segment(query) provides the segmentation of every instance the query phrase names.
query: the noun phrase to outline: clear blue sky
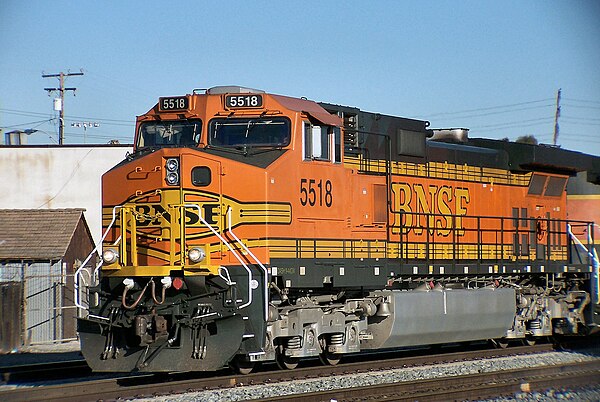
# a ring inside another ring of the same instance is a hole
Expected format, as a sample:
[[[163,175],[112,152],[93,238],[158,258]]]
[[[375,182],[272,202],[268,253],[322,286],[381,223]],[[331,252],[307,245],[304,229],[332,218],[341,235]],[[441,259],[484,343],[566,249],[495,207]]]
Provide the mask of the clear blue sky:
[[[160,96],[178,95],[217,85],[243,85],[281,94],[358,107],[364,110],[429,120],[433,128],[468,127],[472,137],[502,138],[533,134],[544,143],[552,143],[557,89],[562,88],[559,144],[563,147],[600,155],[600,1],[581,1],[310,1],[38,1],[0,0],[0,127],[6,130],[35,128],[41,130],[29,137],[29,143],[55,143],[58,129],[54,119],[53,105],[43,88],[58,86],[58,79],[43,79],[40,74],[84,70],[85,76],[68,78],[67,87],[77,87],[76,98],[69,93],[65,102],[67,144],[84,142],[84,130],[70,123],[91,121],[101,125],[86,131],[87,143],[106,143],[112,137],[126,143],[132,142],[134,117],[149,110]]]

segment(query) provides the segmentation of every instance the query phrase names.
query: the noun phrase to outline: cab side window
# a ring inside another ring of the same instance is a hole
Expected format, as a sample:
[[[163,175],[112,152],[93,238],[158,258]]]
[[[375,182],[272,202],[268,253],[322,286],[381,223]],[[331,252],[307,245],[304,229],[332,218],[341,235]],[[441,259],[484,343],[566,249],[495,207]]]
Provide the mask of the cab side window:
[[[337,163],[341,163],[341,136],[339,128],[325,125],[315,125],[305,122],[304,125],[304,159],[308,160],[331,161]]]

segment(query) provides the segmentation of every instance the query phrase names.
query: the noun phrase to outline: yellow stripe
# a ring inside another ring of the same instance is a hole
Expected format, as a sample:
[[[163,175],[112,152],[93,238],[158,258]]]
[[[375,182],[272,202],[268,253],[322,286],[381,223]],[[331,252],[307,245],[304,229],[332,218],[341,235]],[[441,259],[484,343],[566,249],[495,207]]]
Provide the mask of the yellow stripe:
[[[528,186],[532,173],[520,174],[514,174],[507,170],[495,168],[484,168],[475,166],[450,164],[446,162],[429,162],[426,164],[420,164],[397,161],[390,162],[391,173],[395,175],[436,178],[441,179],[451,179],[472,182],[503,184],[522,186]],[[386,168],[386,161],[378,160],[366,160],[361,156],[356,157],[346,157],[344,161],[346,167],[353,169],[361,169],[369,172],[378,173],[384,173]]]
[[[567,199],[572,200],[600,200],[600,195],[595,194],[593,195],[567,195]]]
[[[339,258],[351,259],[356,258],[399,258],[400,243],[388,243],[384,241],[350,240],[319,240],[315,241],[304,239],[295,240],[277,239],[260,245],[269,248],[270,258],[316,258]],[[514,256],[512,252],[512,245],[503,245],[485,244],[480,246],[473,244],[457,244],[454,250],[452,243],[436,243],[432,244],[420,243],[404,243],[402,251],[402,257],[412,259],[425,259],[429,252],[429,257],[438,260],[452,260],[455,255],[457,259],[471,259],[476,260],[480,257],[484,260],[509,260],[530,261],[536,258],[535,249],[531,247],[529,255],[521,256]],[[552,249],[550,255],[551,260],[564,260],[567,256],[567,250],[565,246],[557,246]],[[296,248],[297,243],[301,248]],[[248,242],[250,246],[254,242]]]

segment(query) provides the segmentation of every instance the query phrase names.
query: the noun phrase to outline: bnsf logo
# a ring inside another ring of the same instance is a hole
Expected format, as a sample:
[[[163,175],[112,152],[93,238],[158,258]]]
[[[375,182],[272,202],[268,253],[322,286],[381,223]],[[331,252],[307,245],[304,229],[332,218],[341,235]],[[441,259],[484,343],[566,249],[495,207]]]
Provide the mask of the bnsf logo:
[[[138,227],[159,226],[167,225],[171,222],[172,216],[171,214],[173,210],[166,209],[160,204],[141,204],[135,206],[135,209]],[[219,210],[219,204],[201,204],[202,216],[209,225],[217,225],[217,219],[220,215]],[[192,226],[201,224],[197,209],[189,208],[185,208],[185,226]]]
[[[445,186],[430,185],[426,187],[422,184],[392,183],[393,202],[392,206],[396,221],[394,225],[395,229],[401,228],[402,233],[408,233],[412,231],[417,235],[423,234],[424,229],[429,228],[430,235],[437,231],[437,235],[447,236],[451,233],[451,229],[455,226],[457,235],[463,236],[465,232],[461,216],[466,215],[470,201],[469,188],[460,188]],[[399,221],[402,214],[402,222]],[[452,215],[456,215],[453,219]]]

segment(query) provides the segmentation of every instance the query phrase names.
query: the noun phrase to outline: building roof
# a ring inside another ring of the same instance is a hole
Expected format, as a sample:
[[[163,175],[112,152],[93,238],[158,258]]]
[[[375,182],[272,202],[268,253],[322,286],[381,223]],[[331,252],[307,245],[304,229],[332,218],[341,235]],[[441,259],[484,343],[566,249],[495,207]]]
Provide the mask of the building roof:
[[[58,260],[64,257],[80,220],[86,221],[83,215],[84,209],[38,209],[34,210],[0,209],[0,260]]]

